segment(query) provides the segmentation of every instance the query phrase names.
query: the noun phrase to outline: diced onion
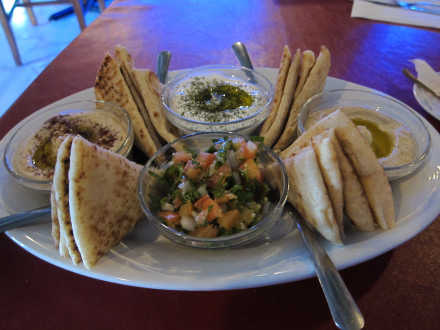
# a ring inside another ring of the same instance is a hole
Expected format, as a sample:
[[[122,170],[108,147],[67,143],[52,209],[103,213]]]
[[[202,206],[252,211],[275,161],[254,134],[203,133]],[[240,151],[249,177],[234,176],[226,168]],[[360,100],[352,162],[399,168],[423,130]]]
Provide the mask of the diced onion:
[[[258,149],[257,145],[253,142],[252,141],[248,141],[247,144],[247,146],[246,146],[248,150],[251,154],[253,153]]]
[[[208,194],[208,192],[205,185],[201,185],[197,190],[201,196],[203,196],[207,194]]]
[[[238,172],[232,172],[232,176],[233,176],[237,185],[240,185],[241,183],[240,176]]]
[[[190,190],[191,189],[191,185],[189,181],[187,180],[186,180],[182,182],[178,185],[178,188],[182,190],[183,193],[184,191],[184,193]]]
[[[236,155],[234,150],[229,150],[226,155],[226,158],[229,163],[230,166],[232,170],[236,169],[239,165],[238,161],[237,160]]]
[[[192,217],[186,216],[182,216],[181,219],[181,224],[182,228],[189,231],[193,231],[195,228],[195,221]]]
[[[163,203],[161,206],[161,210],[164,211],[174,211],[174,206],[172,204],[168,203]]]

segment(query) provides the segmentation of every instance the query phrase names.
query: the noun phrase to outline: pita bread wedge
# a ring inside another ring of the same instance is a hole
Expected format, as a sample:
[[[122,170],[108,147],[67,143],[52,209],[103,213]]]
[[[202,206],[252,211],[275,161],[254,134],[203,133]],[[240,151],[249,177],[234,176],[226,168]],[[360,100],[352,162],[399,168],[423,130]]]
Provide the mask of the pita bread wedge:
[[[330,53],[325,46],[321,46],[320,52],[313,66],[302,90],[298,96],[293,102],[285,128],[281,136],[275,145],[273,150],[283,150],[289,146],[294,141],[296,134],[297,116],[298,118],[299,111],[303,104],[312,96],[319,93],[323,90],[330,67]]]
[[[306,50],[302,53],[301,58],[301,72],[299,80],[297,85],[295,89],[294,98],[295,99],[297,98],[303,89],[303,88],[313,66],[315,62],[315,55],[313,51],[309,50]]]
[[[138,111],[137,106],[125,81],[118,64],[109,54],[106,54],[97,75],[95,85],[95,95],[98,100],[102,100],[116,104],[124,108],[131,118],[135,137],[134,141],[136,146],[144,153],[150,157],[158,150],[156,145],[147,128],[142,117]]]
[[[338,244],[342,243],[338,226],[321,172],[316,155],[313,148],[310,146],[302,149],[295,155],[287,159],[283,160],[288,174],[290,185],[288,199],[295,207],[302,216],[325,238],[330,241]]]
[[[69,184],[69,207],[72,223],[73,234],[85,267],[90,268],[106,253],[122,239],[138,222],[142,216],[142,211],[138,201],[137,190],[138,181],[142,166],[128,160],[122,156],[99,147],[80,137],[75,137],[72,143],[70,155]]]
[[[265,135],[272,125],[277,115],[279,106],[280,105],[287,77],[291,64],[291,60],[292,56],[288,45],[285,45],[283,49],[279,70],[275,87],[273,100],[271,112],[266,119],[261,129],[260,134],[261,136]]]
[[[57,161],[55,167],[55,173],[53,181],[53,188],[55,191],[55,198],[60,229],[60,236],[63,236],[64,241],[68,251],[68,256],[70,256],[75,266],[81,262],[81,256],[76,245],[72,227],[69,205],[69,183],[68,176],[70,164],[70,151],[72,144],[73,136],[68,136],[61,144],[57,154]],[[66,257],[65,251],[60,251],[61,256]]]
[[[129,54],[125,47],[118,45],[115,49],[115,57],[118,62],[124,79],[130,91],[137,108],[143,119],[146,127],[157,149],[160,149],[162,146],[159,136],[146,109],[143,99],[138,89],[133,80],[132,70],[133,64],[131,54]]]
[[[165,141],[169,143],[177,139],[179,136],[177,128],[170,123],[162,109],[159,92],[162,86],[157,76],[153,71],[146,69],[133,69],[132,74],[133,80],[142,97],[149,115],[158,133]],[[144,113],[142,117],[146,117]],[[143,109],[139,111],[145,111]]]
[[[60,241],[60,229],[58,216],[57,212],[57,208],[55,196],[55,191],[52,185],[50,196],[51,209],[51,213],[52,227],[51,233],[55,243],[56,248],[59,249]]]
[[[375,231],[376,228],[373,215],[361,183],[358,178],[350,161],[343,151],[337,138],[332,140],[334,149],[337,155],[340,167],[343,184],[343,198],[344,212],[353,225],[361,231]]]
[[[289,110],[293,101],[293,96],[296,85],[297,84],[299,75],[301,62],[301,57],[300,52],[298,49],[295,54],[292,62],[290,66],[286,81],[284,90],[277,114],[273,123],[270,127],[264,134],[264,142],[267,146],[271,147],[276,141],[281,134],[284,128],[285,123],[289,114]]]
[[[335,149],[334,144],[337,139],[334,133],[334,129],[329,129],[319,136],[315,136],[312,140],[312,145],[316,154],[321,171],[329,196],[335,216],[338,226],[341,235],[344,233],[343,220],[343,208],[344,204],[343,185],[342,175],[337,153]]]
[[[366,196],[373,213],[375,221],[381,229],[389,229],[395,227],[395,213],[391,187],[386,177],[383,169],[370,146],[364,138],[359,130],[344,112],[340,110],[336,110],[313,125],[290,146],[280,153],[281,158],[286,158],[302,144],[314,136],[320,134],[327,129],[331,128],[335,129],[336,136],[344,152],[350,161],[361,183]]]

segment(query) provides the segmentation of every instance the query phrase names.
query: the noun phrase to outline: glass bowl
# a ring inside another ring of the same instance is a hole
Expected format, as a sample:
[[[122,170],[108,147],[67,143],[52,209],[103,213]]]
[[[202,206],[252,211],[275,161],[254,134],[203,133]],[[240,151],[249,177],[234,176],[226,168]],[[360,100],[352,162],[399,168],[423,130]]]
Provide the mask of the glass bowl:
[[[11,137],[6,146],[3,157],[4,164],[9,174],[19,183],[29,188],[40,191],[50,191],[54,172],[52,167],[57,148],[61,144],[62,138],[58,138],[58,133],[52,133],[56,128],[54,122],[65,123],[68,131],[61,134],[72,134],[81,135],[89,140],[96,139],[107,142],[101,142],[103,147],[118,153],[124,156],[128,156],[133,145],[134,135],[130,118],[124,109],[111,103],[95,100],[85,100],[66,103],[38,111],[25,119]],[[40,159],[44,159],[44,170],[37,166]],[[46,148],[50,148],[54,152],[48,152]],[[71,127],[75,121],[75,128]],[[48,131],[46,127],[52,127]]]
[[[227,131],[250,135],[266,118],[270,111],[273,98],[273,87],[269,80],[260,73],[243,67],[219,66],[207,66],[187,70],[167,82],[162,91],[161,98],[164,111],[168,119],[184,134],[200,132],[216,132]],[[227,88],[232,86],[240,88],[248,93],[253,98],[252,105],[243,107],[230,111],[221,111],[222,103],[240,95],[237,90],[233,91]],[[196,93],[209,88],[209,97]],[[216,89],[215,84],[229,85],[227,87],[223,86]],[[188,100],[196,100],[198,105]]]
[[[188,148],[199,151],[204,151],[212,145],[214,139],[235,138],[249,139],[245,136],[230,132],[220,133],[196,133],[182,137],[160,149],[146,164],[140,175],[139,188],[139,196],[141,207],[149,220],[163,236],[175,242],[188,246],[200,248],[223,248],[235,246],[247,243],[261,235],[274,225],[280,216],[287,198],[288,188],[288,180],[285,168],[279,157],[269,148],[265,145],[257,157],[265,169],[264,182],[268,184],[271,189],[269,196],[269,202],[264,206],[261,220],[252,227],[234,234],[212,238],[195,237],[167,226],[158,216],[160,209],[154,208],[151,196],[159,197],[164,195],[164,191],[169,189],[154,176],[149,173],[160,171],[171,164],[174,152]]]
[[[406,154],[403,163],[400,159],[396,158],[401,163],[385,163],[385,158],[378,157],[385,171],[387,178],[390,180],[401,178],[415,171],[423,162],[429,153],[431,145],[431,138],[428,130],[418,114],[411,108],[396,99],[382,93],[375,91],[366,91],[345,89],[343,90],[334,90],[321,93],[316,95],[311,98],[304,104],[299,113],[297,130],[299,136],[307,129],[308,123],[311,117],[324,115],[326,110],[340,108],[349,107],[364,108],[359,111],[347,112],[348,116],[356,122],[356,118],[365,114],[371,114],[377,117],[378,123],[384,114],[387,121],[390,118],[399,123],[405,128],[400,131],[405,131],[415,139],[413,152]],[[397,134],[397,130],[387,129],[382,130],[390,135],[392,141],[403,140],[403,136],[396,138]],[[400,152],[406,153],[409,149],[406,144],[402,144],[401,147],[395,147],[395,143],[393,148],[400,148]],[[400,153],[397,151],[394,154]]]

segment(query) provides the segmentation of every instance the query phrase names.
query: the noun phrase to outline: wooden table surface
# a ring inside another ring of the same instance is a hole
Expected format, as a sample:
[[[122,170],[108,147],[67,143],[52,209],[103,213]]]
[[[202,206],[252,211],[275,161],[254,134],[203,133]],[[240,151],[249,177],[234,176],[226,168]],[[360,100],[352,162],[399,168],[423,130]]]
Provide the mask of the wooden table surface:
[[[278,67],[283,46],[288,44],[291,49],[312,50],[317,54],[322,43],[327,46],[332,56],[330,75],[382,91],[404,102],[416,110],[438,130],[439,122],[420,107],[412,94],[412,84],[400,73],[403,67],[413,68],[410,59],[422,58],[440,72],[440,30],[388,24],[350,17],[352,2],[347,0],[251,0],[229,1],[116,0],[53,61],[0,119],[0,139],[24,117],[57,100],[93,86],[98,68],[106,52],[112,53],[117,44],[125,45],[131,53],[137,66],[155,70],[158,51],[169,50],[172,54],[170,70],[210,64],[238,64],[230,45],[239,40],[246,44],[255,67]],[[289,283],[249,289],[198,292],[145,289],[110,283],[75,274],[45,262],[27,252],[4,235],[0,234],[0,329],[111,329],[115,328],[136,329],[335,329],[317,278],[313,278]],[[440,224],[437,218],[431,225],[414,238],[394,249],[373,259],[341,271],[342,276],[366,319],[365,329],[437,329],[440,323]]]

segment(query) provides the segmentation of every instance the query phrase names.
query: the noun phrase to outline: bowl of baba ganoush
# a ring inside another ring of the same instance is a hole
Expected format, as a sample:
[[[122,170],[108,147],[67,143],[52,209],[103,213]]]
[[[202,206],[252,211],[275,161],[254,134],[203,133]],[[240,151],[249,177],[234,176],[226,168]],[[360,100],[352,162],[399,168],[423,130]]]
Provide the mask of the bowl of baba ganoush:
[[[25,120],[12,136],[6,146],[3,158],[4,164],[9,174],[22,185],[35,190],[44,191],[50,191],[54,173],[58,149],[65,137],[72,135],[79,135],[99,146],[125,156],[130,153],[134,138],[131,120],[123,108],[110,103],[94,100],[85,100],[62,104],[36,113]]]
[[[243,67],[223,66],[205,66],[186,70],[166,83],[161,94],[162,105],[167,118],[184,134],[203,132],[229,131],[244,134],[251,134],[266,118],[269,114],[273,98],[273,86],[267,78],[258,72]]]
[[[343,110],[359,129],[372,148],[383,167],[389,180],[401,178],[415,171],[423,162],[429,153],[431,145],[431,139],[428,129],[415,111],[403,103],[389,96],[379,92],[343,89],[328,91],[315,95],[306,102],[300,111],[297,129],[299,135],[303,133],[315,123],[337,109]]]

